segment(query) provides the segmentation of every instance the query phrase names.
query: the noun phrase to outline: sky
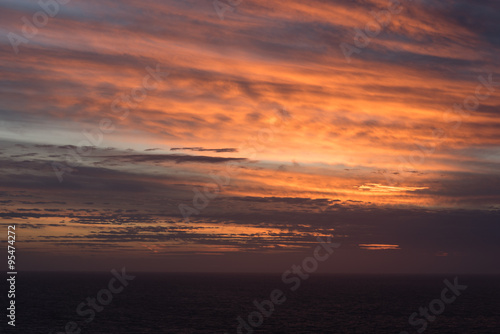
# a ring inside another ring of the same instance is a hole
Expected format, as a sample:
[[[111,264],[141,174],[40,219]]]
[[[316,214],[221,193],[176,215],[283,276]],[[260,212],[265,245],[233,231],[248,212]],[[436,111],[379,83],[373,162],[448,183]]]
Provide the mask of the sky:
[[[500,249],[500,69],[500,2],[492,0],[392,0],[315,0],[265,1],[261,0],[203,1],[179,0],[157,1],[66,0],[50,1],[3,0],[0,9],[0,230],[16,224],[16,248],[19,270],[106,270],[122,266],[138,271],[215,272],[275,272],[300,262],[323,239],[328,237],[341,245],[320,270],[338,273],[500,273],[497,259]]]

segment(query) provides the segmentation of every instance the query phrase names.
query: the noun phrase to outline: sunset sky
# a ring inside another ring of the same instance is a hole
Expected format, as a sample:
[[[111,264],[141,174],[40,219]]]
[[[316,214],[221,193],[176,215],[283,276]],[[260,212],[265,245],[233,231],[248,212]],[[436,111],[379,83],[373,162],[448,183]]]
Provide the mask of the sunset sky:
[[[155,1],[65,0],[42,9],[37,1],[8,0],[0,2],[0,231],[16,223],[18,268],[26,270],[105,270],[126,266],[132,270],[171,271],[279,271],[302,259],[315,246],[317,236],[330,236],[342,245],[322,269],[329,272],[424,273],[447,272],[485,273],[500,272],[497,259],[500,249],[500,2],[493,0],[400,0],[294,0],[286,1],[236,0],[225,2],[182,0]]]

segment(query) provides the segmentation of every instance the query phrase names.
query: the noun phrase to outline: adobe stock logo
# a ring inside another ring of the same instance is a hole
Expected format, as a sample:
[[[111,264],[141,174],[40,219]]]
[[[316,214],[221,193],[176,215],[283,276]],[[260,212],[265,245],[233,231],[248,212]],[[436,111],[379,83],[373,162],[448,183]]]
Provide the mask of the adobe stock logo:
[[[117,120],[105,117],[100,120],[99,123],[90,129],[83,129],[82,134],[86,139],[81,140],[76,146],[72,145],[66,145],[68,153],[63,155],[65,162],[52,162],[51,165],[56,176],[60,183],[64,181],[63,177],[65,173],[72,173],[74,168],[84,164],[83,157],[88,157],[92,155],[95,149],[103,144],[105,134],[112,134],[116,129],[117,123],[126,119],[132,109],[136,109],[154,90],[158,89],[159,86],[170,73],[161,69],[158,63],[155,68],[147,66],[145,69],[148,74],[144,75],[142,80],[142,84],[133,88],[127,93],[122,93],[111,102],[110,107],[111,112],[117,116]]]
[[[428,307],[419,307],[419,313],[415,312],[409,316],[408,323],[412,326],[421,326],[416,332],[420,333],[424,332],[428,326],[428,323],[436,320],[436,316],[441,314],[445,311],[446,304],[450,304],[456,300],[456,297],[461,295],[461,291],[465,290],[467,286],[458,284],[458,277],[455,277],[453,285],[448,279],[444,279],[444,283],[447,287],[442,290],[440,297],[433,300],[429,303]],[[399,334],[411,334],[407,331],[403,331]],[[419,314],[422,318],[418,318]],[[432,314],[434,315],[429,314],[429,310]]]
[[[76,321],[70,321],[66,323],[63,332],[58,332],[55,334],[80,334],[84,326],[94,320],[96,316],[96,312],[102,312],[106,306],[110,304],[113,300],[114,296],[120,293],[129,285],[129,281],[135,280],[135,276],[127,275],[125,267],[121,269],[121,273],[114,269],[110,271],[114,277],[109,280],[106,288],[104,288],[98,291],[95,298],[89,297],[86,298],[85,302],[82,302],[77,306],[76,311],[77,315],[81,317],[89,317]],[[54,333],[54,329],[50,333]]]
[[[60,12],[60,5],[67,5],[72,0],[50,0],[46,1],[40,0],[36,3],[40,6],[41,10],[36,12],[32,15],[31,20],[24,16],[20,19],[23,23],[21,30],[22,36],[13,32],[9,32],[7,36],[15,54],[19,54],[19,46],[22,44],[27,44],[39,33],[39,29],[45,27],[49,22],[49,17],[53,18]]]
[[[303,259],[301,265],[294,265],[283,273],[281,277],[282,281],[285,285],[289,285],[288,289],[293,292],[297,290],[301,285],[302,281],[307,280],[311,274],[317,271],[320,263],[328,260],[333,253],[335,249],[339,247],[341,243],[334,243],[331,236],[325,240],[318,236],[317,240],[319,244],[313,251],[313,256],[309,256]],[[239,315],[237,318],[238,325],[236,329],[236,333],[241,334],[250,334],[254,333],[256,329],[263,325],[265,318],[269,318],[274,312],[276,308],[275,305],[282,305],[287,299],[286,292],[281,289],[275,289],[270,292],[269,298],[262,301],[254,300],[253,304],[256,310],[249,313],[245,319]]]
[[[340,43],[339,46],[348,63],[351,63],[352,59],[351,58],[354,53],[358,54],[371,43],[372,39],[376,38],[391,22],[394,16],[398,15],[403,11],[403,6],[399,0],[390,0],[390,4],[388,7],[377,12],[371,10],[370,14],[373,18],[371,21],[367,22],[363,30],[356,28],[354,29],[355,33],[353,39],[354,45],[346,43]],[[410,2],[413,0],[405,0]]]

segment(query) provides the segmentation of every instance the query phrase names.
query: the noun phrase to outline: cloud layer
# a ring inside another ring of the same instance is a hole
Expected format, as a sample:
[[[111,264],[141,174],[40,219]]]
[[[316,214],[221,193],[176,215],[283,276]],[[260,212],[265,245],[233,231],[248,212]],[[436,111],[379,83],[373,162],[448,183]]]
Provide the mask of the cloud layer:
[[[185,255],[202,267],[207,255],[216,270],[228,269],[233,262],[212,256],[235,256],[289,254],[309,248],[318,236],[335,235],[347,251],[339,270],[352,271],[378,271],[369,263],[378,263],[385,271],[416,270],[488,271],[498,249],[500,196],[500,138],[499,134],[500,90],[500,5],[497,1],[448,0],[439,2],[423,0],[392,2],[379,0],[298,1],[277,2],[246,0],[220,18],[209,1],[74,1],[59,6],[43,24],[34,20],[41,7],[32,1],[4,1],[0,6],[0,72],[0,140],[2,225],[16,223],[26,233],[22,244],[31,268],[50,263],[60,251],[85,258],[106,252],[106,259],[140,258],[146,254],[157,257],[159,262]],[[187,221],[179,207],[189,208],[191,215]],[[186,269],[179,260],[172,260],[179,269]],[[153,270],[154,260],[142,269]],[[408,263],[416,255],[416,268]]]

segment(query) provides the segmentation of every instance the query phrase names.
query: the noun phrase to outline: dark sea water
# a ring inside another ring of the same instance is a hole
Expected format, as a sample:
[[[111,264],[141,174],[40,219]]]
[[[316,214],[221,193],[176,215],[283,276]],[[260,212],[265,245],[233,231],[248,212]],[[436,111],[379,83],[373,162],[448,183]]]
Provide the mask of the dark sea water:
[[[405,330],[415,334],[421,326],[410,326],[407,318],[421,307],[428,307],[431,301],[441,296],[445,278],[453,282],[454,275],[423,276],[314,275],[302,282],[296,291],[290,291],[291,284],[282,283],[280,274],[253,275],[237,274],[164,274],[136,273],[136,278],[121,292],[114,295],[112,300],[101,312],[97,312],[93,321],[85,323],[89,316],[81,317],[76,312],[76,307],[88,297],[95,298],[99,290],[106,288],[112,277],[112,273],[22,273],[17,274],[16,295],[16,327],[7,326],[4,310],[1,333],[67,333],[64,329],[68,322],[79,322],[83,333],[237,333],[238,316],[247,319],[249,313],[256,311],[253,301],[269,299],[272,290],[281,289],[287,300],[276,306],[270,317],[265,317],[262,325],[253,329],[253,333],[400,333]],[[500,276],[459,276],[458,283],[467,285],[467,289],[451,303],[445,305],[444,311],[431,322],[423,333],[500,333]],[[2,291],[2,309],[6,309],[6,286],[4,281],[1,285]],[[251,333],[244,328],[241,333]]]

